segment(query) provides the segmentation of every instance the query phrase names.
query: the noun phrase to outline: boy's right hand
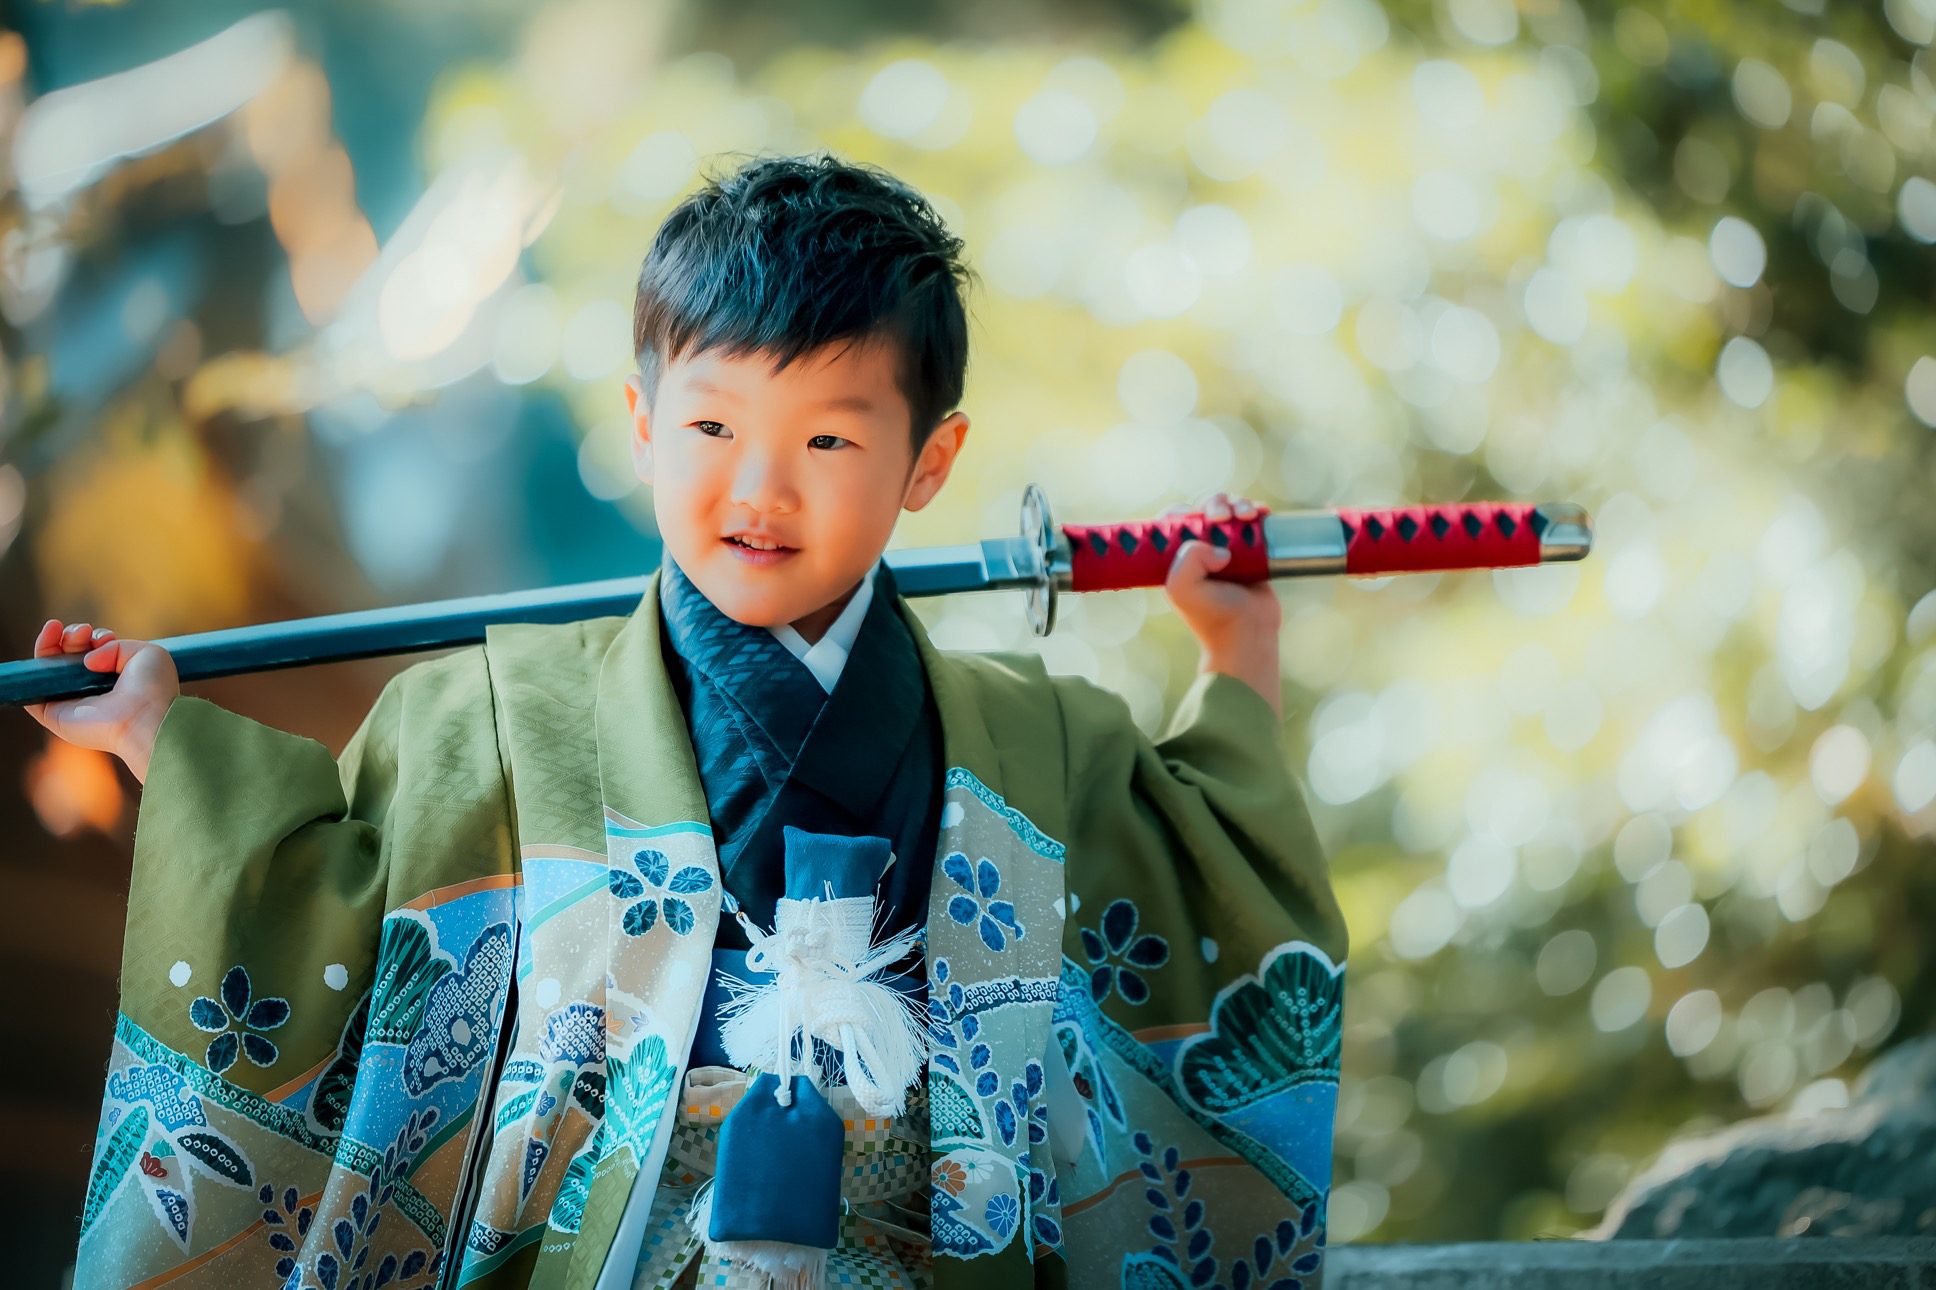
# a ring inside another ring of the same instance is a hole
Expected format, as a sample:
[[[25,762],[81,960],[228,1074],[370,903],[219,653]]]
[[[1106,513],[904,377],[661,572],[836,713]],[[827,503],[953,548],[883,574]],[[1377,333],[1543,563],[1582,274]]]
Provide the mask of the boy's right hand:
[[[83,665],[92,671],[119,673],[113,688],[105,693],[62,701],[25,705],[26,712],[61,739],[81,747],[112,753],[123,761],[138,780],[144,783],[160,723],[180,691],[177,669],[168,651],[153,642],[116,639],[112,631],[83,623],[65,626],[58,620],[49,620],[35,639],[35,658],[83,654]]]

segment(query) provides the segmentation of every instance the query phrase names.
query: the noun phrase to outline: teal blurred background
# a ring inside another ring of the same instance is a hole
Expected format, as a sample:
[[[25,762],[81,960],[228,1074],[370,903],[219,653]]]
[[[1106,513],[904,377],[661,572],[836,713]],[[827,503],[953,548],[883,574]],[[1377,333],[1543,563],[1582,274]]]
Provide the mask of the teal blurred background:
[[[1598,522],[1588,563],[1500,573],[1282,583],[1287,733],[1354,932],[1331,1228],[1335,1241],[1525,1238],[1579,1233],[1667,1142],[1751,1115],[1805,1116],[1847,1104],[1851,1079],[1888,1044],[1936,1028],[1936,594],[1936,1],[1603,4],[1578,0],[1084,0],[1078,3],[337,3],[16,3],[0,23],[0,652],[20,657],[50,615],[142,636],[643,571],[657,562],[650,495],[630,473],[622,421],[632,277],[658,220],[704,173],[753,154],[827,149],[889,167],[931,196],[976,265],[966,456],[937,504],[904,520],[896,546],[1012,533],[1023,485],[1040,482],[1062,520],[1126,519],[1221,488],[1285,509],[1467,500],[1578,501]],[[0,963],[12,985],[0,1103],[7,1259],[27,1284],[54,1284],[72,1255],[114,1005],[136,787],[108,758],[65,747],[18,714],[0,717],[0,867],[11,908]],[[1119,691],[1152,731],[1194,670],[1194,645],[1156,592],[1067,598],[1056,634],[1037,642],[1008,593],[920,605],[939,645],[1031,649]],[[339,748],[399,659],[205,684],[197,693]]]

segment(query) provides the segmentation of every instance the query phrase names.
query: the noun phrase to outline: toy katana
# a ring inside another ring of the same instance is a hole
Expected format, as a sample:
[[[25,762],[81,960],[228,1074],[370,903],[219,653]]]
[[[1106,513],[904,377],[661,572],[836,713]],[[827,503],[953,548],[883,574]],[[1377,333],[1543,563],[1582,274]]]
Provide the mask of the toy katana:
[[[1031,484],[1023,494],[1021,535],[971,544],[886,551],[884,558],[902,595],[921,596],[1016,588],[1025,592],[1028,621],[1038,635],[1052,631],[1058,593],[1164,585],[1176,545],[1196,538],[1231,550],[1231,559],[1211,577],[1238,582],[1325,575],[1372,577],[1400,573],[1505,568],[1581,560],[1591,551],[1591,521],[1579,505],[1472,503],[1375,509],[1340,509],[1272,514],[1262,507],[1251,518],[1210,521],[1200,511],[1116,524],[1053,524],[1041,489]],[[632,612],[644,592],[646,575],[543,589],[346,613],[161,639],[185,681],[309,664],[439,649],[481,642],[494,623],[557,623]],[[117,674],[90,672],[77,654],[0,664],[0,704],[26,704],[105,692]]]

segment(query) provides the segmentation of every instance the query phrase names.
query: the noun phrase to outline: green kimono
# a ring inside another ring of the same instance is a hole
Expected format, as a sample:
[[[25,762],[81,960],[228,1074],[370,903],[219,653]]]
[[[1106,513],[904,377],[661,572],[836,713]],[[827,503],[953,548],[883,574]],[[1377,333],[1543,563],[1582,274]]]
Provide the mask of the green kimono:
[[[410,667],[387,685],[343,755],[188,697],[162,723],[139,816],[118,1029],[83,1219],[77,1286],[593,1286],[629,1283],[630,1270],[603,1268],[634,1188],[659,1185],[722,909],[717,854],[684,721],[661,655],[657,577],[634,614],[558,626],[494,627],[485,644]],[[1319,1285],[1337,1076],[1345,931],[1273,711],[1246,683],[1218,673],[1197,678],[1161,742],[1141,735],[1118,697],[1079,679],[1047,676],[1035,655],[940,653],[902,600],[941,717],[946,769],[928,921],[930,1200],[934,1278],[943,1288],[1040,1282],[1147,1287]]]

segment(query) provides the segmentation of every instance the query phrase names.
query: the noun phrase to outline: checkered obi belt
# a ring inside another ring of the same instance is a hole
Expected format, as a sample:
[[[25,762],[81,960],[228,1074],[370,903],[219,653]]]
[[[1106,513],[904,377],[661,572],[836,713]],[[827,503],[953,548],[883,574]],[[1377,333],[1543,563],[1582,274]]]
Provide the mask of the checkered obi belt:
[[[932,1283],[927,1194],[930,1171],[930,1134],[925,1085],[919,1081],[909,1089],[907,1113],[890,1119],[867,1115],[844,1084],[822,1090],[845,1124],[840,1192],[843,1203],[838,1246],[830,1254],[825,1283],[904,1290],[928,1290]],[[674,1290],[688,1286],[767,1290],[766,1277],[709,1257],[684,1217],[697,1192],[714,1175],[720,1125],[750,1086],[751,1076],[728,1067],[706,1066],[689,1070],[651,1210],[633,1290]]]

